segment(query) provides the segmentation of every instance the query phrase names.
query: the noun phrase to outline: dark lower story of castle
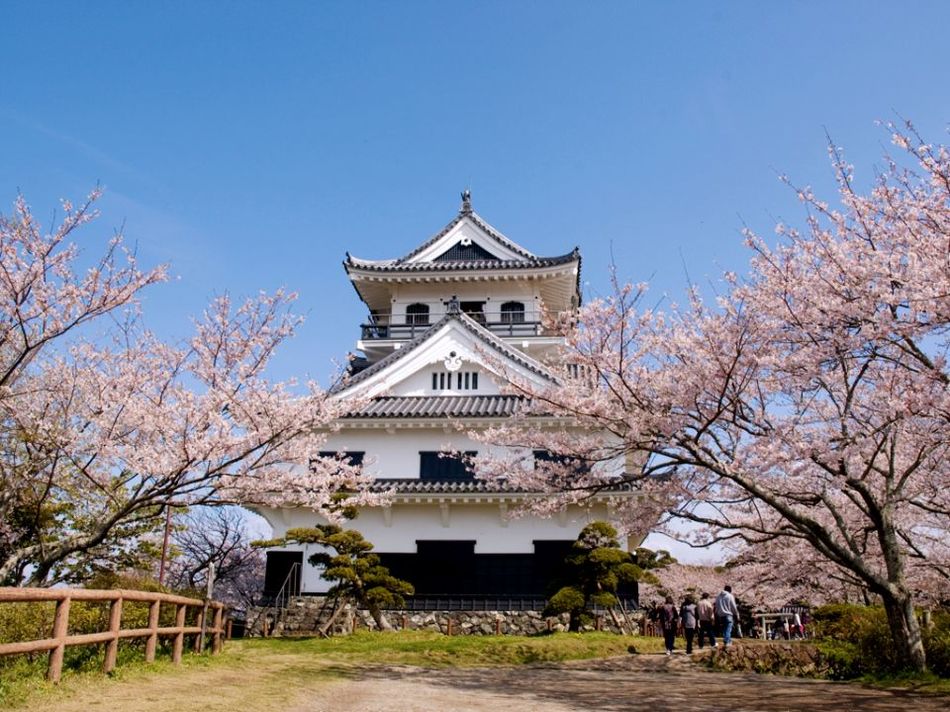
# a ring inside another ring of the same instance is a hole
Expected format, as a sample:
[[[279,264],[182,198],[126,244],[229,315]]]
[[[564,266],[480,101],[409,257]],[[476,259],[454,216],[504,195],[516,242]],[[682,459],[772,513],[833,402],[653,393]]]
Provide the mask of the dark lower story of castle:
[[[543,608],[545,600],[565,583],[567,571],[564,563],[574,541],[535,540],[533,553],[513,554],[475,554],[475,541],[434,541],[418,540],[416,553],[396,553],[376,552],[391,574],[412,584],[416,593],[407,603],[409,610],[511,610]],[[303,559],[303,552],[270,551],[267,556],[264,592],[265,599],[275,597],[283,588],[293,595],[300,591],[300,574],[303,566],[310,566]],[[636,607],[636,588],[619,591],[625,603]]]

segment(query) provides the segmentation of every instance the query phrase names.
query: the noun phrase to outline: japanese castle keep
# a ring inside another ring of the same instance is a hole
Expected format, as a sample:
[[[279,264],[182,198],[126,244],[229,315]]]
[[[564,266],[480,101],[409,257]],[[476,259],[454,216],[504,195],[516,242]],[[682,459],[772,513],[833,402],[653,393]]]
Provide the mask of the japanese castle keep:
[[[573,540],[589,521],[610,518],[607,496],[582,506],[571,506],[550,518],[508,515],[528,494],[475,478],[460,459],[444,456],[445,451],[473,453],[486,446],[470,440],[464,432],[499,423],[513,412],[517,397],[503,394],[498,371],[507,370],[535,380],[553,378],[541,361],[560,341],[542,326],[541,311],[562,312],[578,307],[581,258],[578,249],[557,256],[539,257],[504,236],[473,211],[467,190],[458,213],[443,229],[400,259],[372,260],[346,256],[344,270],[369,311],[356,348],[365,355],[353,361],[351,376],[337,395],[358,398],[366,405],[346,418],[326,442],[328,453],[344,453],[376,479],[379,489],[396,491],[386,506],[364,508],[349,525],[361,531],[394,574],[415,584],[417,607],[432,599],[473,598],[488,602],[516,597],[541,600]],[[328,587],[308,561],[306,545],[268,551],[267,590],[275,593],[289,575],[300,576],[293,587],[302,594],[322,593]],[[302,508],[260,509],[279,537],[289,528],[314,525],[315,513]]]

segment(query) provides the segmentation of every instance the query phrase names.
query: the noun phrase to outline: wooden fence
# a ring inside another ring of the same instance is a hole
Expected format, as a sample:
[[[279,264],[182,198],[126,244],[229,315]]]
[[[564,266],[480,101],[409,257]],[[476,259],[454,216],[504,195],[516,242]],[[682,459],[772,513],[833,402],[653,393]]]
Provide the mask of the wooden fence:
[[[56,605],[51,636],[44,639],[0,644],[0,656],[50,651],[47,676],[50,681],[58,682],[61,675],[66,646],[106,644],[103,672],[112,672],[116,664],[118,644],[121,639],[145,638],[145,662],[154,662],[159,637],[173,637],[172,663],[180,664],[186,635],[195,635],[194,648],[199,653],[206,633],[211,639],[211,654],[221,651],[225,629],[225,605],[219,602],[198,600],[170,594],[132,590],[51,589],[37,588],[0,588],[0,603],[29,603],[54,601]],[[74,601],[110,602],[108,631],[69,635],[70,603]],[[148,602],[148,628],[125,629],[121,628],[123,601]],[[175,626],[159,627],[161,604],[175,605]],[[188,608],[197,608],[197,626],[185,626]],[[208,619],[209,612],[212,616],[210,626]]]

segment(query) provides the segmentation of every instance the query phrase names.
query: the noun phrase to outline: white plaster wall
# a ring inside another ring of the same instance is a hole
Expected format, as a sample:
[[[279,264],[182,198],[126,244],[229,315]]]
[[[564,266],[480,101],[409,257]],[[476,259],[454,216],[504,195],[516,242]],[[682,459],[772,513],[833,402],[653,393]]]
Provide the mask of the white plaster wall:
[[[506,448],[475,442],[466,433],[456,431],[451,425],[441,428],[376,428],[343,430],[328,436],[322,450],[335,452],[352,451],[364,451],[364,472],[377,478],[418,478],[420,463],[419,452],[424,451],[476,451],[482,454],[505,452]],[[624,460],[619,458],[596,466],[598,471],[618,475],[624,471]],[[525,467],[531,467],[530,458],[525,461]]]
[[[398,429],[388,430],[380,428],[361,430],[346,430],[330,435],[322,449],[326,451],[365,451],[364,472],[378,478],[419,478],[420,451],[434,451],[449,450],[491,452],[500,450],[474,441],[464,433],[457,432],[450,426],[443,428]]]
[[[432,373],[449,373],[445,368],[441,359],[397,384],[391,389],[391,395],[431,396],[474,395],[495,395],[501,392],[492,374],[484,370],[474,361],[464,360],[458,372],[478,372],[478,390],[457,390],[456,388],[432,391]],[[453,386],[457,384],[456,377],[453,372],[452,377]]]
[[[346,526],[357,530],[374,545],[376,551],[384,553],[416,553],[416,540],[475,540],[475,553],[532,553],[534,540],[573,540],[589,522],[608,518],[606,504],[595,504],[589,507],[570,506],[565,515],[547,519],[536,516],[507,518],[497,503],[467,504],[449,503],[445,519],[438,503],[428,504],[393,504],[388,523],[383,508],[367,509]],[[315,525],[318,517],[309,510],[297,508],[280,510],[262,509],[261,514],[273,525],[275,536],[280,536],[289,528]],[[304,593],[324,592],[329,585],[320,578],[316,569],[305,561],[320,548],[314,545],[282,546],[281,550],[304,551],[302,589]]]

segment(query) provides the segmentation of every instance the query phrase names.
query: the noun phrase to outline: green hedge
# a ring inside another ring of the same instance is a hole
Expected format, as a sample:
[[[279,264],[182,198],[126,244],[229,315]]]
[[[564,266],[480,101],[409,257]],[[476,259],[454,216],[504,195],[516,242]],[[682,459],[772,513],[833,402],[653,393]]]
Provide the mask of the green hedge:
[[[830,662],[833,676],[839,679],[848,679],[866,676],[879,677],[893,675],[902,671],[893,646],[884,607],[846,604],[833,604],[814,609],[812,626],[820,649]],[[933,626],[922,631],[929,669],[939,677],[950,678],[950,612],[938,611],[933,614]]]

